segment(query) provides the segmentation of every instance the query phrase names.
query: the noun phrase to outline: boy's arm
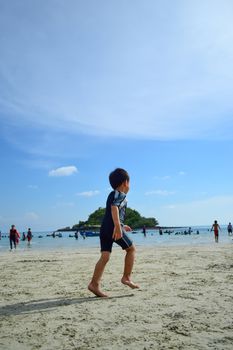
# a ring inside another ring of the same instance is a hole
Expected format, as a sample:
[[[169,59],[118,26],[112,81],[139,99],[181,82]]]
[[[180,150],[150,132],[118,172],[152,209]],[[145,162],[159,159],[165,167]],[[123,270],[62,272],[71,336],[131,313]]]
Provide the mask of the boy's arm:
[[[114,224],[114,229],[112,237],[115,240],[117,240],[121,238],[122,236],[122,232],[120,223],[119,214],[119,210],[117,206],[112,205],[111,207],[111,211],[112,217]]]

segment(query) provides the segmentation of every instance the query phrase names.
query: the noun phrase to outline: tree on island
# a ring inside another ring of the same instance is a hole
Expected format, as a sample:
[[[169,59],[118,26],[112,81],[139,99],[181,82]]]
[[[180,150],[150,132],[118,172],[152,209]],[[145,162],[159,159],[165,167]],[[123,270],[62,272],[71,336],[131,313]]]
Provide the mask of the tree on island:
[[[147,227],[154,227],[158,225],[158,221],[154,218],[146,218],[141,216],[138,211],[135,210],[127,207],[126,212],[125,224],[130,226],[133,229],[137,229],[141,228],[145,225]],[[81,221],[80,220],[78,224],[73,225],[72,230],[77,230],[90,227],[93,228],[99,228],[102,222],[104,216],[105,210],[105,208],[103,208],[99,207],[98,209],[91,214],[89,216],[87,221]]]

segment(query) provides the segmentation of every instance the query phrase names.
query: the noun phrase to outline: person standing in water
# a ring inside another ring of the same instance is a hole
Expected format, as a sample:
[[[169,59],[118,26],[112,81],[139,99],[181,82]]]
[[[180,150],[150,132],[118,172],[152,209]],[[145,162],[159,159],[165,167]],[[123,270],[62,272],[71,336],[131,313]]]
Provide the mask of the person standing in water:
[[[28,228],[27,234],[28,246],[32,245],[31,244],[32,236],[31,228]]]
[[[232,232],[233,228],[232,230],[232,225],[230,221],[227,228],[228,232],[228,235],[231,236],[232,236]]]
[[[15,250],[16,249],[18,238],[19,240],[20,235],[16,228],[15,229],[15,225],[12,225],[9,233],[10,249],[12,251],[14,245]]]
[[[218,243],[219,239],[219,230],[221,230],[221,229],[217,221],[218,220],[215,220],[213,225],[212,226],[211,231],[214,231],[215,242]]]
[[[143,230],[142,231],[144,235],[145,238],[146,236],[146,227],[147,226],[143,225]]]

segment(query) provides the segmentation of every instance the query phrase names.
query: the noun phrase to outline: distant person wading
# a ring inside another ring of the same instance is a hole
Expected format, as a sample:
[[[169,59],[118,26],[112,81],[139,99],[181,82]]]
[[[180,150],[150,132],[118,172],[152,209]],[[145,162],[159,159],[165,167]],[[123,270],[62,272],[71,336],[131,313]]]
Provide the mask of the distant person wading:
[[[230,221],[227,228],[228,232],[228,235],[231,236],[232,234],[232,230],[233,230],[231,222]]]
[[[12,225],[9,233],[10,247],[11,251],[13,248],[13,244],[14,246],[15,250],[16,249],[18,238],[19,240],[20,235],[18,231],[16,230],[15,225]]]
[[[221,229],[217,221],[218,220],[215,220],[213,225],[212,226],[211,231],[214,231],[215,242],[218,243],[219,237],[219,230],[221,230]]]

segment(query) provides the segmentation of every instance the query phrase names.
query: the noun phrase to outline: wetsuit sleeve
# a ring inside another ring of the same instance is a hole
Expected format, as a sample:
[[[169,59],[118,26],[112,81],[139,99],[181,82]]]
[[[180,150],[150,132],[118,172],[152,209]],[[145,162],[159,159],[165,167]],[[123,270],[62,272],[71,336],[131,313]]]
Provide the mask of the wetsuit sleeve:
[[[120,207],[121,203],[125,200],[126,196],[126,195],[120,192],[116,191],[114,193],[113,199],[111,205],[115,206]]]

